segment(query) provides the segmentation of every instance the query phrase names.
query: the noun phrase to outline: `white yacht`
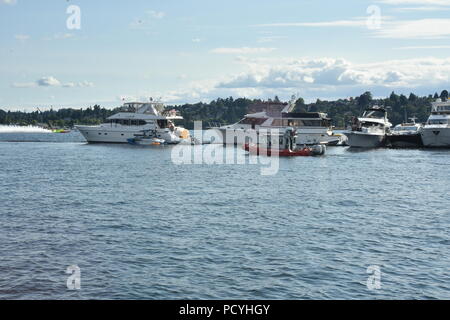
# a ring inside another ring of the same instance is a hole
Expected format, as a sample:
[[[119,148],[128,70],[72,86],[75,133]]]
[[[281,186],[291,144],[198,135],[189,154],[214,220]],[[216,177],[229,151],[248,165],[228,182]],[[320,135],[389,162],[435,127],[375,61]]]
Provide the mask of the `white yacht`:
[[[450,100],[444,101],[439,98],[436,102],[432,103],[432,111],[430,116],[422,131],[422,140],[425,147],[450,147]]]
[[[128,143],[128,140],[140,135],[144,132],[151,132],[154,138],[158,139],[162,139],[169,144],[176,144],[189,137],[189,131],[181,127],[178,127],[172,122],[183,118],[177,115],[175,111],[163,111],[165,106],[161,103],[152,101],[147,103],[135,102],[125,103],[119,113],[115,114],[107,119],[108,122],[97,126],[93,126],[77,125],[76,127],[89,143]]]
[[[383,146],[386,140],[386,136],[392,126],[387,117],[387,111],[383,108],[378,106],[374,106],[369,108],[364,112],[363,116],[358,118],[354,117],[352,121],[352,126],[351,131],[347,134],[348,138],[348,146],[356,148],[374,148]]]
[[[225,144],[245,144],[246,138],[256,131],[257,135],[263,129],[269,130],[272,129],[279,129],[282,133],[288,128],[294,128],[297,133],[297,145],[314,145],[318,144],[337,145],[343,139],[343,135],[334,135],[331,121],[325,113],[316,112],[294,113],[292,112],[295,107],[294,101],[288,103],[261,103],[259,112],[248,114],[239,122],[231,125],[222,126],[214,129],[220,133],[221,142]]]
[[[387,139],[387,145],[396,148],[409,148],[422,147],[423,145],[421,135],[423,125],[415,122],[416,118],[411,118],[411,122],[402,123],[394,127],[394,129],[388,134]]]

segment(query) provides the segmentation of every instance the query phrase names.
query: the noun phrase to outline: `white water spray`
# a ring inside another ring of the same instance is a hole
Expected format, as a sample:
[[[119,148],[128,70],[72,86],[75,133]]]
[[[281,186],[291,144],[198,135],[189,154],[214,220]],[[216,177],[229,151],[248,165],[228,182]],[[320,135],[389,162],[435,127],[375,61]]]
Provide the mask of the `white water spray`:
[[[33,126],[25,126],[5,125],[0,125],[0,133],[52,133],[52,131],[50,130],[45,129],[41,127]]]

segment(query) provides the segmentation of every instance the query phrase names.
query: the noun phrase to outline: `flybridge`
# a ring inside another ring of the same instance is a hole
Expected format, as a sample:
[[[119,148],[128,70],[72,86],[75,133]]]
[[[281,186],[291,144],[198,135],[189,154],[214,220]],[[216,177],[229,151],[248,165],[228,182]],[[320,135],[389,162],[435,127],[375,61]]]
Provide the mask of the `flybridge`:
[[[442,113],[446,113],[444,114],[450,113],[450,100],[444,101],[443,101],[440,99],[439,98],[436,102],[432,103],[432,113],[436,113],[437,114]]]

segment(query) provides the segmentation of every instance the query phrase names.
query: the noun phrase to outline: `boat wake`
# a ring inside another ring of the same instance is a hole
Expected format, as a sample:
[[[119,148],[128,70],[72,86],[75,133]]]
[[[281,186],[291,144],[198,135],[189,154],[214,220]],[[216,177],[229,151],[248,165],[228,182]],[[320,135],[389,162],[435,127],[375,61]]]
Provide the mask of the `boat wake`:
[[[52,133],[52,131],[50,130],[45,129],[41,127],[32,126],[28,126],[0,125],[0,133]]]

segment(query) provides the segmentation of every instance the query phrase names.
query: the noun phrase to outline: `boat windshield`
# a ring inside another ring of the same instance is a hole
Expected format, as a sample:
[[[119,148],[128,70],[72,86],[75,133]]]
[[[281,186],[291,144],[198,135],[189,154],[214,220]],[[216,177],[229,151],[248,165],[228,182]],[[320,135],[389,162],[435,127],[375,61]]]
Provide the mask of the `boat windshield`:
[[[385,114],[385,111],[381,110],[375,110],[371,109],[373,110],[368,110],[364,112],[363,117],[366,118],[375,118],[379,119],[380,118],[384,118]]]
[[[238,122],[238,124],[258,125],[260,125],[264,123],[267,119],[265,118],[245,118]]]
[[[384,125],[380,123],[374,122],[372,122],[366,121],[362,123],[362,126],[365,127],[384,127]]]

